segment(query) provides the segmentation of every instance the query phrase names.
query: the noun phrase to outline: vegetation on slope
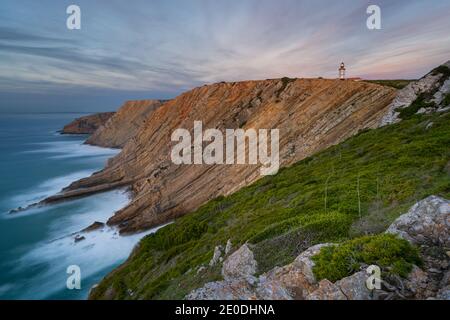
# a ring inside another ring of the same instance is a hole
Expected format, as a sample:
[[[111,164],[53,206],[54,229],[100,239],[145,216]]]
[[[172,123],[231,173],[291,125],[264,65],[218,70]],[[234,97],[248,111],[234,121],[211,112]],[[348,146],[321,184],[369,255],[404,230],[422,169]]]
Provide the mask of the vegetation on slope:
[[[385,272],[405,277],[408,275],[412,268],[413,264],[420,265],[421,261],[418,250],[407,241],[390,234],[382,234],[373,236],[365,236],[347,241],[338,245],[323,247],[318,255],[311,257],[315,263],[313,271],[318,280],[326,279],[333,282],[341,279],[361,270],[362,266],[377,265]]]
[[[402,79],[400,80],[366,80],[366,82],[373,83],[386,86],[392,87],[396,89],[402,89],[408,85],[411,81],[412,82],[416,80],[410,80]]]
[[[393,220],[406,211],[414,203],[432,194],[450,197],[450,114],[428,115],[416,115],[397,124],[373,130],[367,130],[348,140],[282,170],[275,176],[266,177],[228,197],[222,197],[209,202],[196,211],[179,219],[174,223],[143,239],[125,264],[105,278],[92,294],[91,298],[137,299],[178,299],[207,282],[221,279],[219,267],[207,267],[204,271],[197,273],[199,266],[208,264],[216,245],[224,245],[229,238],[235,248],[248,241],[254,251],[260,274],[276,266],[290,263],[300,253],[311,245],[326,242],[338,242],[383,232]],[[345,244],[342,249],[360,242],[375,245],[384,238],[364,238]],[[399,255],[390,255],[387,264],[398,265],[401,273],[408,265],[398,263]],[[401,243],[391,242],[393,251],[399,245],[403,248]],[[374,259],[361,258],[362,262]],[[411,263],[413,259],[408,259],[404,262]]]

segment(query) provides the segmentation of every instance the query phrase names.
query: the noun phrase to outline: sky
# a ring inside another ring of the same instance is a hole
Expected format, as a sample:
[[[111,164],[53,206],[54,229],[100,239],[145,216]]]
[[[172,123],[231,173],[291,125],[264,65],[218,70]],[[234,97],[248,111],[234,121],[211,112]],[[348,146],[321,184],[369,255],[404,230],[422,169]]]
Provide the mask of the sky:
[[[346,61],[348,76],[375,79],[419,78],[438,65],[450,59],[450,0],[260,0],[127,0],[0,0],[0,112],[91,112],[115,110],[126,100],[147,98],[166,99],[198,86],[215,82],[284,77],[336,77],[339,62]],[[381,30],[369,30],[366,25],[367,16],[366,9],[371,3],[381,7]],[[81,30],[69,30],[66,25],[67,17],[66,8],[73,3],[81,8]]]

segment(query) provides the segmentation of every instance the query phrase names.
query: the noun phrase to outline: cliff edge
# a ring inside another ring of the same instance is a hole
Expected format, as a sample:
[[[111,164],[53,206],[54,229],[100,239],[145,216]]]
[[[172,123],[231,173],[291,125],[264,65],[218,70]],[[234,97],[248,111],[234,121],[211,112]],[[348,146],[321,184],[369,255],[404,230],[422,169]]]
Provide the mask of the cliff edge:
[[[98,113],[78,118],[73,121],[62,128],[61,132],[63,134],[90,134],[94,133],[97,129],[107,122],[115,113],[113,112],[107,112],[103,113]]]
[[[146,122],[151,113],[153,112],[163,104],[163,101],[157,100],[139,100],[135,101],[128,101],[102,126],[97,130],[86,140],[86,144],[94,145],[111,148],[122,148],[128,140],[135,136],[139,130]]]
[[[284,78],[259,81],[247,81],[207,85],[191,90],[164,104],[153,112],[135,136],[126,143],[121,153],[110,161],[105,169],[89,177],[73,183],[61,193],[45,200],[44,204],[129,185],[135,197],[129,205],[116,213],[109,221],[109,225],[118,225],[122,232],[134,232],[162,224],[194,210],[207,201],[219,196],[230,194],[261,178],[259,165],[175,165],[170,158],[172,145],[171,134],[178,128],[192,129],[195,121],[202,121],[204,129],[215,128],[222,132],[226,129],[271,129],[276,128],[280,130],[280,167],[288,166],[317,152],[342,141],[364,129],[377,127],[396,93],[395,89],[374,84],[362,82],[319,79],[294,79]]]

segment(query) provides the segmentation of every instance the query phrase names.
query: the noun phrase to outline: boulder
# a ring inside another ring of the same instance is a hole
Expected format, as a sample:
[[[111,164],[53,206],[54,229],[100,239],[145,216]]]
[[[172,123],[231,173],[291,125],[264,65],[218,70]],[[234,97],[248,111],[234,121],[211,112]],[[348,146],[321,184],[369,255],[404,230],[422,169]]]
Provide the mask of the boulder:
[[[191,300],[256,300],[257,298],[252,286],[249,283],[249,282],[243,279],[232,279],[234,280],[211,282],[206,284],[201,288],[195,290],[188,294],[184,299]]]
[[[414,205],[408,212],[400,217],[388,228],[387,233],[396,234],[401,237],[416,245],[424,245],[433,246],[450,247],[450,237],[449,233],[450,225],[450,201],[436,196],[430,196]]]
[[[371,291],[367,287],[366,283],[368,276],[365,271],[361,271],[349,276],[344,278],[336,282],[335,284],[342,292],[348,300],[372,300]]]
[[[305,298],[307,300],[347,300],[347,297],[346,297],[338,286],[332,283],[328,280],[325,279],[321,281],[320,280],[318,289],[317,289]]]
[[[222,269],[222,274],[225,280],[229,279],[244,278],[254,275],[256,272],[257,267],[257,263],[254,257],[253,253],[249,248],[247,244],[245,244],[232,254],[224,261]]]

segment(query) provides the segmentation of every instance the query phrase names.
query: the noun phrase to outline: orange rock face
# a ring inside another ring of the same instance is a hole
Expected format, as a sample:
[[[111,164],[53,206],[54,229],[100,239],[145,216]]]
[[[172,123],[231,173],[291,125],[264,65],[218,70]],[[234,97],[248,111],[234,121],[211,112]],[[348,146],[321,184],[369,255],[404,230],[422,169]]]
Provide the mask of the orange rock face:
[[[64,134],[91,134],[108,121],[114,114],[114,112],[106,112],[104,113],[99,113],[78,118],[73,121],[64,127],[61,132]]]
[[[97,130],[87,139],[86,143],[88,144],[112,148],[122,148],[129,139],[136,135],[138,131],[154,110],[161,106],[162,102],[158,100],[141,100],[137,101],[128,101],[101,127]]]
[[[204,130],[216,128],[222,131],[226,129],[280,129],[280,166],[287,166],[356,134],[360,129],[377,127],[388,106],[395,96],[395,89],[364,82],[317,79],[283,79],[213,84],[191,90],[164,104],[153,112],[135,135],[125,145],[121,153],[109,161],[105,169],[88,178],[75,182],[60,195],[50,198],[49,202],[106,190],[125,185],[131,186],[134,196],[132,202],[113,216],[107,223],[120,226],[121,232],[133,232],[159,225],[192,211],[207,201],[221,195],[228,195],[260,178],[259,165],[174,165],[170,159],[171,149],[176,143],[171,141],[171,133],[181,127],[192,131],[194,120],[202,121]]]

